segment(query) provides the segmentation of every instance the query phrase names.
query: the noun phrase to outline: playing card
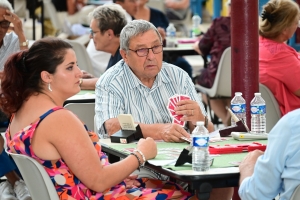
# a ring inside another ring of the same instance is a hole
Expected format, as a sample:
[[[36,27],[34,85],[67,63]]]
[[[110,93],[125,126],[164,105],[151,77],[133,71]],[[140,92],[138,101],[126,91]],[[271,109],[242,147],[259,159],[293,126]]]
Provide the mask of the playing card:
[[[183,100],[189,100],[191,98],[189,96],[185,95],[180,95],[179,97],[180,101]]]
[[[182,127],[186,124],[184,123],[186,122],[178,120],[175,118],[173,118],[173,123],[181,125]]]

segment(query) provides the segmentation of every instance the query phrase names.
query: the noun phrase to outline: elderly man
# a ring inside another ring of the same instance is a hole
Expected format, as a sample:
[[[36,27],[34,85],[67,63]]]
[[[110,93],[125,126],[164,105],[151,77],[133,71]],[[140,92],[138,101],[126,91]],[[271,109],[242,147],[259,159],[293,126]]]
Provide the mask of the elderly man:
[[[181,120],[188,121],[188,128],[191,132],[194,129],[196,121],[206,121],[206,113],[202,104],[187,73],[177,67],[167,63],[162,63],[162,40],[160,35],[154,25],[144,20],[134,20],[124,27],[121,33],[120,40],[120,52],[123,59],[112,68],[102,75],[96,85],[96,118],[100,136],[105,138],[120,130],[120,125],[116,117],[120,114],[127,113],[131,114],[136,122],[138,122],[145,138],[150,137],[172,142],[181,142],[180,136],[190,137],[187,131],[182,127],[177,124],[172,124],[172,119],[168,112],[167,108],[168,98],[176,94],[182,94],[190,96],[192,100],[186,100],[178,102],[176,110],[176,114],[185,116]],[[207,126],[210,132],[214,129],[211,122],[207,122]]]
[[[116,117],[120,114],[126,113],[132,114],[133,118],[140,125],[144,138],[148,137],[169,142],[180,142],[182,136],[190,138],[190,134],[182,127],[177,124],[172,124],[172,119],[168,112],[167,108],[168,98],[176,94],[182,94],[190,96],[191,100],[185,100],[177,102],[176,114],[185,116],[180,120],[187,121],[188,127],[191,132],[194,128],[195,121],[205,121],[209,131],[213,131],[213,124],[207,120],[205,111],[201,102],[187,73],[181,69],[173,65],[162,62],[162,40],[159,33],[153,24],[144,20],[135,20],[128,23],[123,29],[120,36],[120,52],[124,60],[122,60],[100,77],[96,85],[96,118],[99,131],[100,137],[105,138],[120,130],[120,125]],[[218,199],[230,199],[232,195],[232,189],[226,188],[224,189],[214,189],[211,195],[211,199],[217,200]]]

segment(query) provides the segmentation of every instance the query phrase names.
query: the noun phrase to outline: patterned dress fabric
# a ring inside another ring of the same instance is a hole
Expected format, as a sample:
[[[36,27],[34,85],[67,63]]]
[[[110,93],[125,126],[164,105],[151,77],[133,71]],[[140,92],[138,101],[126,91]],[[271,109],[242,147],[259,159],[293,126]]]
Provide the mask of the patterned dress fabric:
[[[124,181],[121,182],[117,185],[107,189],[106,191],[102,193],[93,191],[86,187],[73,173],[66,164],[63,159],[55,160],[43,160],[36,156],[32,149],[31,142],[35,132],[35,130],[45,117],[53,112],[65,108],[59,107],[54,107],[41,116],[34,122],[17,133],[11,139],[9,127],[6,132],[7,147],[7,151],[10,152],[26,155],[36,159],[44,168],[49,175],[57,191],[58,195],[61,200],[125,200],[146,199],[151,200],[174,199],[194,199],[190,193],[185,191],[177,185],[171,182],[147,179],[148,178],[136,179],[141,183],[141,187],[134,187],[130,189],[126,189],[126,185]],[[101,151],[101,147],[98,143],[99,140],[96,134],[88,130],[86,126],[85,127],[92,141],[101,161],[102,165],[109,165],[107,156]]]
[[[208,64],[207,68],[202,69],[200,74],[197,79],[198,84],[204,87],[211,88],[214,82],[220,59],[223,53],[223,51],[231,45],[231,33],[230,26],[231,22],[230,17],[219,17],[214,20],[211,26],[208,30],[203,36],[199,43],[199,48],[202,53],[204,57],[210,56],[210,61]]]

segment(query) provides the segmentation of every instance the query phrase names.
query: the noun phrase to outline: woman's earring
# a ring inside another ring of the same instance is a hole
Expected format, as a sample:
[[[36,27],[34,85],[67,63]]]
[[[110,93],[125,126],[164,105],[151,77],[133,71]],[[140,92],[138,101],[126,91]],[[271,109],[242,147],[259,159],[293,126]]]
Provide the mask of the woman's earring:
[[[52,92],[51,86],[49,81],[48,86],[48,90]]]

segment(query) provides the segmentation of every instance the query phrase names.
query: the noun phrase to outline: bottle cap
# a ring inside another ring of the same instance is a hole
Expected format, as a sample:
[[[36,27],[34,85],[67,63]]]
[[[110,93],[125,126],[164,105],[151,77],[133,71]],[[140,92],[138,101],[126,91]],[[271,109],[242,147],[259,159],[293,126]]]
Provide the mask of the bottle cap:
[[[236,97],[237,96],[241,96],[243,94],[240,92],[235,92]]]
[[[255,96],[261,95],[261,93],[254,93]]]
[[[204,121],[197,121],[196,124],[198,126],[204,126]]]

